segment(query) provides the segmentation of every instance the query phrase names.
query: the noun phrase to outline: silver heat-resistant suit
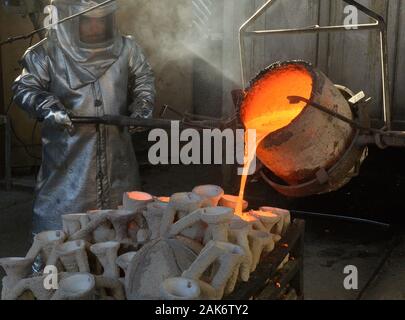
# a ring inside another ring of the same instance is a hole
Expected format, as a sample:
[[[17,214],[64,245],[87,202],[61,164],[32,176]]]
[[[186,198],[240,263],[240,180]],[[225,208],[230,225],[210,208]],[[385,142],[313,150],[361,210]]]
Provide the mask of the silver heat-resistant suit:
[[[138,189],[140,184],[137,162],[128,129],[111,126],[82,125],[72,128],[71,116],[85,116],[120,115],[144,118],[152,117],[155,94],[154,77],[151,68],[142,51],[132,37],[119,35],[114,18],[117,7],[115,2],[108,5],[65,23],[50,31],[47,38],[29,49],[22,59],[23,71],[13,84],[14,98],[16,103],[33,117],[43,122],[42,132],[43,160],[37,183],[34,207],[34,233],[61,228],[61,215],[71,213],[81,213],[90,210],[115,208],[121,203],[123,192]],[[86,43],[82,40],[79,27],[82,18],[102,18],[110,22],[108,35],[102,43]],[[102,1],[68,0],[55,0],[51,2],[58,10],[58,15],[60,19],[82,11]]]

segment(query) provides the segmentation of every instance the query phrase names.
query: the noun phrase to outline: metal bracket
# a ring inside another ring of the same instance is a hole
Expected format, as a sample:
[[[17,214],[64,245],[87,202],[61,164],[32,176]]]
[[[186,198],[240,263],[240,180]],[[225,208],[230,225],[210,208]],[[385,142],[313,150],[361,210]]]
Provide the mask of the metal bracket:
[[[361,91],[348,100],[350,104],[354,105],[359,103],[363,101],[364,99],[365,101],[366,96],[364,92],[362,91]]]
[[[309,33],[332,32],[346,32],[362,30],[378,30],[380,34],[381,51],[380,52],[382,70],[381,68],[382,82],[384,126],[387,130],[391,130],[391,102],[389,78],[388,52],[387,25],[383,17],[366,7],[353,0],[340,0],[355,7],[369,17],[374,20],[374,23],[351,25],[352,28],[347,28],[347,25],[326,26],[322,26],[317,25],[309,27],[288,29],[266,30],[261,30],[247,31],[254,23],[259,18],[278,0],[268,0],[265,4],[254,13],[239,29],[239,43],[242,86],[242,88],[247,89],[246,74],[246,56],[245,37],[260,36],[265,36],[277,34],[292,34]]]
[[[328,183],[330,179],[330,177],[326,169],[325,168],[321,168],[316,174],[316,178],[321,185]]]

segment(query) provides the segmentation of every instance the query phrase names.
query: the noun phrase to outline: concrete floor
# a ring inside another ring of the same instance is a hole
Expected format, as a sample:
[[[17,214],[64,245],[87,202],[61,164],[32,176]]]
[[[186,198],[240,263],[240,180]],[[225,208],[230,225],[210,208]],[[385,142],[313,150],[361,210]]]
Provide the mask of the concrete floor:
[[[305,242],[305,291],[306,299],[357,299],[360,291],[370,279],[386,253],[386,249],[391,242],[391,234],[386,230],[373,226],[328,220],[311,218],[307,220],[307,226]],[[32,191],[14,191],[8,192],[0,191],[0,257],[25,255],[30,245]],[[220,184],[220,167],[184,167],[174,166],[161,168],[157,167],[143,168],[142,173],[144,190],[160,196],[170,195],[175,192],[191,190],[194,185],[209,183]],[[365,293],[363,298],[370,299],[405,299],[405,241],[401,240],[398,244],[377,278]],[[357,266],[359,273],[359,290],[349,291],[344,288],[343,283],[345,276],[342,270],[349,265]]]

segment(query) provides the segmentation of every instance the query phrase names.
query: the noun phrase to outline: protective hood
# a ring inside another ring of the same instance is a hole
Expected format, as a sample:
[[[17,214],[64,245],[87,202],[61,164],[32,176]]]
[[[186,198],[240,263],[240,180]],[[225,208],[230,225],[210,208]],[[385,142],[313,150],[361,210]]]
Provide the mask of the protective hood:
[[[51,37],[56,39],[58,46],[62,49],[67,67],[68,77],[72,89],[76,89],[96,81],[113,65],[120,55],[123,47],[123,40],[119,33],[115,19],[115,13],[117,9],[117,3],[114,1],[106,5],[96,9],[78,17],[58,25],[56,30],[52,31],[53,35]],[[57,8],[58,18],[60,20],[72,15],[82,12],[105,1],[106,0],[52,0],[52,4]]]

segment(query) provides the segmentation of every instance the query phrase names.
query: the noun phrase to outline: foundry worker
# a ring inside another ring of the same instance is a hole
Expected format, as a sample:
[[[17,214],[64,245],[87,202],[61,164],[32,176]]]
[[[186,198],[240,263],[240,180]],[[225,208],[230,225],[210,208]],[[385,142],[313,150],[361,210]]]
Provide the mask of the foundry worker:
[[[23,70],[13,86],[15,102],[33,117],[42,122],[43,163],[38,177],[34,207],[34,234],[47,230],[61,230],[61,214],[81,213],[96,209],[108,209],[117,208],[121,203],[124,192],[139,189],[140,185],[137,162],[128,129],[113,126],[79,125],[72,128],[71,116],[97,117],[105,115],[120,115],[141,118],[148,118],[152,117],[155,94],[154,77],[150,66],[141,49],[131,37],[119,35],[115,17],[117,6],[115,1],[60,25],[56,29],[49,32],[47,38],[28,50],[22,60]],[[54,0],[50,3],[57,7],[59,20],[82,11],[104,1],[68,0]]]

